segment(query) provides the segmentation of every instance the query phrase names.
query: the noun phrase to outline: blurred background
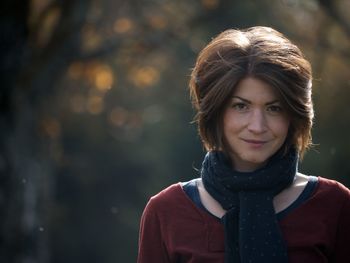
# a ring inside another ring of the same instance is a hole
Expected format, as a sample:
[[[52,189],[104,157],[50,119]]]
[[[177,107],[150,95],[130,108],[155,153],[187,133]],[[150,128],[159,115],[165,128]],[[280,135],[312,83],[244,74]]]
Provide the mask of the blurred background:
[[[282,32],[300,47],[314,66],[314,98],[316,117],[313,133],[315,146],[307,155],[300,167],[304,173],[336,179],[350,187],[350,141],[348,137],[350,126],[350,70],[350,0],[261,0],[257,1],[199,0],[127,0],[2,0],[0,4],[0,77],[0,261],[4,263],[20,262],[61,263],[79,262],[94,263],[136,262],[139,219],[149,198],[171,183],[189,180],[197,176],[204,152],[197,134],[195,125],[191,123],[194,114],[188,94],[189,75],[197,54],[212,37],[228,28],[244,28],[256,25],[270,26]]]

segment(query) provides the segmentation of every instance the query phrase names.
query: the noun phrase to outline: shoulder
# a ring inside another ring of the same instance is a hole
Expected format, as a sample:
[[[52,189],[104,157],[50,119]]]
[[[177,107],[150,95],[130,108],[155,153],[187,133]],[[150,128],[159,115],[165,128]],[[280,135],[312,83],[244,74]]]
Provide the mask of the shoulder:
[[[341,183],[335,180],[325,178],[321,177],[318,177],[318,189],[317,189],[319,193],[327,194],[331,194],[337,197],[341,198],[350,199],[350,190],[345,186]]]
[[[171,201],[176,197],[183,194],[182,188],[180,183],[176,183],[169,186],[162,190],[158,193],[150,198],[150,201],[158,203],[161,202],[169,202]]]
[[[321,177],[318,177],[318,184],[316,188],[312,197],[311,198],[316,200],[323,201],[319,204],[325,208],[328,207],[328,209],[333,210],[339,209],[342,210],[349,210],[347,213],[350,213],[350,191],[348,188],[338,181]]]
[[[186,201],[186,197],[180,183],[176,183],[167,187],[155,195],[150,198],[146,206],[144,213],[155,213],[155,212],[159,213],[169,209],[170,207],[173,208]]]

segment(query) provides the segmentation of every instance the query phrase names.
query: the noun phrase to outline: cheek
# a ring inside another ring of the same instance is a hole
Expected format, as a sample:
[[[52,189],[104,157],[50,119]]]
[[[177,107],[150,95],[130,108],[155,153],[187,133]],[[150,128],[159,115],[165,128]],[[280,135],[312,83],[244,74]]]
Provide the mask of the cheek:
[[[224,135],[232,134],[238,131],[242,125],[240,119],[236,116],[233,115],[235,114],[226,114],[223,119],[223,127]]]
[[[285,138],[287,137],[290,125],[290,121],[288,120],[283,119],[276,123],[275,128],[276,135],[280,136],[281,137]]]
[[[224,133],[225,136],[227,132],[227,131],[231,129],[232,123],[232,119],[229,113],[226,111],[223,116],[222,121],[222,126]]]

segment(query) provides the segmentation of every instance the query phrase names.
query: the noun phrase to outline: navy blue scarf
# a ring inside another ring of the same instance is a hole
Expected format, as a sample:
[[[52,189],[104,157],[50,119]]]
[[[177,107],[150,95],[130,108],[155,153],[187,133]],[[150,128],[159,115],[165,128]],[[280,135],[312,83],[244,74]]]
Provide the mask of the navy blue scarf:
[[[283,263],[288,262],[287,249],[281,234],[273,205],[273,197],[292,184],[297,171],[298,155],[295,149],[291,149],[287,154],[282,154],[280,151],[271,158],[266,166],[253,172],[238,172],[233,170],[230,162],[221,151],[216,151],[208,152],[206,155],[202,165],[201,175],[203,182],[205,188],[212,197],[219,202],[227,212],[221,220],[224,225],[225,235],[225,263],[259,263],[263,262],[278,263]]]

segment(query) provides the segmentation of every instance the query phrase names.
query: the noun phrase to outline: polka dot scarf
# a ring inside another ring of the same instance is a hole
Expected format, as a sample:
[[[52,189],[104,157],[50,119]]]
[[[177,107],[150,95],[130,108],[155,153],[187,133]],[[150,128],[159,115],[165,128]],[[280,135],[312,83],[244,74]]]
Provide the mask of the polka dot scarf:
[[[208,152],[205,157],[202,166],[201,175],[205,189],[209,192],[211,196],[217,200],[227,212],[221,220],[224,225],[225,233],[225,263],[259,263],[263,262],[276,263],[281,263],[288,262],[287,249],[281,234],[273,206],[273,197],[291,184],[297,171],[298,157],[296,150],[291,149],[287,154],[283,155],[279,152],[274,155],[264,167],[253,172],[237,172],[232,169],[229,161],[222,152],[216,151]]]

